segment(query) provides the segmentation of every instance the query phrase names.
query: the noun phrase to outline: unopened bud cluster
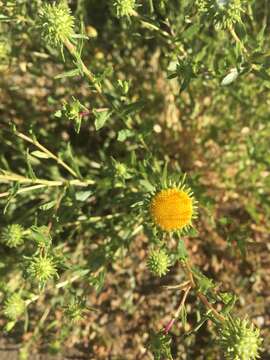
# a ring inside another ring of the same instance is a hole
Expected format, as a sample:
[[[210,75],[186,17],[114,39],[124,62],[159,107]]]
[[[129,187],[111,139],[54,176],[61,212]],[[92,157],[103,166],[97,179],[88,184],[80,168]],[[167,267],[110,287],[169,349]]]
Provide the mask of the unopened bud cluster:
[[[241,23],[241,15],[243,11],[243,5],[244,1],[242,0],[196,0],[197,7],[200,13],[205,14],[209,20],[213,22],[216,28],[220,28],[224,29],[229,28],[236,23]]]
[[[89,112],[86,107],[81,104],[79,100],[73,97],[71,102],[67,103],[68,102],[64,102],[64,103],[61,110],[57,111],[55,114],[56,117],[61,117],[63,116],[74,123],[75,131],[79,134],[80,130],[84,112],[88,113]]]

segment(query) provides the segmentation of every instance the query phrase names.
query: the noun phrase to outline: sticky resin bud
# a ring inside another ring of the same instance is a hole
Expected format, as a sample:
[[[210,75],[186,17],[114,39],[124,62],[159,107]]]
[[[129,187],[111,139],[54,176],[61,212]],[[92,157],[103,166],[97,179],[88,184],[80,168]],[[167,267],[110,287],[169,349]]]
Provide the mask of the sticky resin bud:
[[[3,311],[5,316],[9,319],[14,321],[18,319],[24,312],[26,307],[24,301],[19,294],[15,293],[8,298],[4,304],[4,307]]]
[[[23,234],[24,236],[24,231],[23,227],[18,224],[11,224],[4,229],[1,235],[2,242],[6,244],[7,246],[11,248],[15,248],[23,244],[24,243]]]
[[[112,3],[113,11],[116,15],[119,18],[124,17],[128,17],[132,15],[135,8],[135,0],[113,0],[113,5]]]
[[[161,277],[161,276],[165,275],[168,271],[169,265],[170,263],[169,258],[165,250],[160,249],[158,250],[153,250],[149,253],[147,261],[147,266],[150,271],[154,274]]]
[[[42,36],[48,45],[55,47],[62,46],[65,40],[70,40],[74,34],[74,18],[71,14],[71,11],[66,1],[63,0],[58,3],[48,4],[44,4],[41,9],[39,13],[40,18],[39,21],[41,28]]]
[[[229,318],[223,325],[219,331],[220,333],[219,343],[224,353],[226,359],[231,360],[255,360],[259,358],[259,353],[262,340],[260,336],[260,331],[251,323],[245,319],[243,320],[238,318],[236,319]]]

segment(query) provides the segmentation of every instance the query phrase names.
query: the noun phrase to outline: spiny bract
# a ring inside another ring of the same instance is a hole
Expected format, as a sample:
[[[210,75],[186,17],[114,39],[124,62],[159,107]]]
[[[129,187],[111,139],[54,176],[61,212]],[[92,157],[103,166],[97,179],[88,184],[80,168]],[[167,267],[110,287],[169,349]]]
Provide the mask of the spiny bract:
[[[85,308],[85,307],[84,303],[77,299],[72,299],[66,308],[64,312],[64,313],[67,317],[72,323],[76,323],[82,320]]]
[[[152,250],[149,255],[147,261],[147,265],[149,270],[153,273],[159,276],[165,275],[168,271],[169,263],[169,258],[165,250],[160,249],[158,250]]]
[[[131,16],[134,10],[135,6],[135,0],[114,0],[113,3],[113,12],[115,12],[116,16],[119,18],[127,16]]]
[[[5,316],[11,320],[15,321],[16,320],[24,313],[25,309],[25,303],[24,301],[19,294],[15,293],[16,294],[11,295],[6,301],[4,305],[4,311]]]
[[[57,276],[57,271],[55,263],[52,257],[48,256],[39,256],[34,258],[31,262],[29,267],[28,270],[29,275],[34,279],[35,279],[42,285],[54,277]]]
[[[42,35],[46,42],[50,45],[56,47],[61,46],[65,40],[69,40],[74,34],[74,19],[68,6],[65,0],[58,3],[48,4],[44,4],[41,9],[39,14],[40,18],[40,26],[42,31]]]
[[[219,342],[224,352],[225,358],[228,360],[256,360],[259,356],[260,347],[262,342],[260,335],[260,331],[252,324],[247,320],[235,319],[229,318],[224,324],[220,331],[220,337]]]
[[[23,238],[24,232],[24,230],[22,226],[18,224],[12,224],[8,226],[3,230],[1,237],[2,240],[8,247],[13,248],[17,247],[23,244],[24,240]]]

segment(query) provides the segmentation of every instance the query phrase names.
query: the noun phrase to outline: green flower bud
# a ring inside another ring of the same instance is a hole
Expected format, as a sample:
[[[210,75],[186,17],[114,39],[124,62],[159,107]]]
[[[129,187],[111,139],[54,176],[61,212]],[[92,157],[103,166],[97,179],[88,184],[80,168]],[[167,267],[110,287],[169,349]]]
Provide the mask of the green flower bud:
[[[213,22],[216,28],[220,28],[225,29],[230,27],[236,23],[241,23],[241,14],[243,11],[243,5],[244,1],[242,0],[196,0],[197,7],[199,12],[206,15],[209,20]]]
[[[24,231],[23,227],[18,224],[14,224],[7,226],[3,231],[1,237],[2,240],[8,247],[13,248],[17,247],[23,244],[24,240],[23,238],[24,232]]]
[[[131,16],[135,8],[136,2],[135,4],[135,0],[114,0],[113,5],[112,3],[113,9],[113,11],[118,18]]]
[[[75,98],[74,97],[70,103],[64,103],[63,107],[61,112],[66,118],[74,123],[75,130],[78,134],[79,133],[83,116],[82,114],[85,112],[88,112],[87,108],[83,106],[80,102],[80,101]]]
[[[121,163],[117,161],[114,160],[113,162],[115,174],[116,177],[124,179],[129,177],[127,166],[123,163]]]
[[[62,347],[61,341],[56,339],[57,340],[52,340],[48,345],[48,349],[50,354],[57,354],[61,351]]]
[[[157,360],[168,359],[168,360],[172,359],[171,351],[170,347],[171,341],[171,337],[163,332],[158,332],[160,333],[155,333],[151,334],[150,339],[149,346],[149,350],[153,353],[155,360]]]
[[[83,108],[79,101],[76,99],[74,99],[70,104],[66,104],[66,107],[65,107],[67,114],[66,114],[68,118],[72,120],[76,120],[81,119],[81,117],[80,112]]]
[[[31,278],[38,281],[38,283],[42,286],[44,286],[46,282],[53,278],[57,276],[57,270],[56,265],[53,258],[47,255],[43,256],[39,256],[32,259],[28,268],[27,271]]]
[[[147,261],[147,266],[150,271],[156,275],[160,276],[160,277],[164,275],[168,272],[169,262],[170,264],[169,258],[167,254],[164,250],[160,249],[161,250],[152,250],[149,255]]]
[[[259,353],[262,340],[260,336],[260,331],[252,324],[247,320],[235,319],[229,318],[223,325],[221,329],[219,330],[220,334],[219,343],[224,352],[225,358],[229,360],[254,360],[259,358]]]
[[[123,96],[126,96],[128,94],[130,86],[130,81],[123,80],[119,80],[118,78],[117,83],[117,87],[120,92]]]
[[[69,319],[72,323],[77,323],[83,319],[83,317],[85,309],[85,303],[76,298],[73,298],[66,308],[64,313]]]
[[[11,295],[6,301],[4,305],[4,309],[3,311],[6,317],[14,321],[16,320],[24,313],[26,306],[24,301],[19,294],[15,293],[16,294]]]
[[[65,40],[69,40],[74,34],[74,18],[71,14],[71,11],[66,1],[63,0],[58,3],[48,4],[44,4],[41,9],[39,14],[40,18],[40,25],[42,33],[42,36],[48,44],[58,48],[58,46],[62,47]]]

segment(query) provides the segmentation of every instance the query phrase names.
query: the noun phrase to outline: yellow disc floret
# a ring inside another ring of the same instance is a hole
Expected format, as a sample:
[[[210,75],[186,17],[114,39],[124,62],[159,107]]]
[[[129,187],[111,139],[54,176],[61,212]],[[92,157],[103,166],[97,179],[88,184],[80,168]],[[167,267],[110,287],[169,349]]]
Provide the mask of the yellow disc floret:
[[[192,224],[191,223],[193,212],[193,207],[192,196],[186,191],[182,189],[176,188],[172,188],[170,189],[162,190],[155,195],[152,199],[150,206],[150,210],[153,220],[162,230],[167,231],[174,231],[181,230],[186,227]]]

